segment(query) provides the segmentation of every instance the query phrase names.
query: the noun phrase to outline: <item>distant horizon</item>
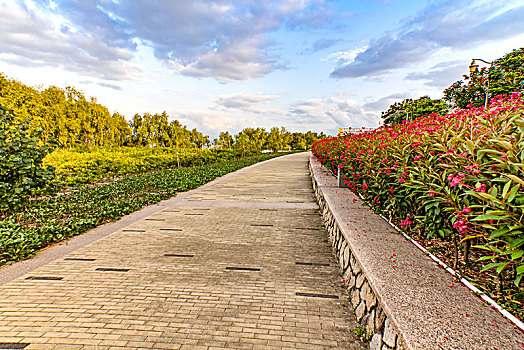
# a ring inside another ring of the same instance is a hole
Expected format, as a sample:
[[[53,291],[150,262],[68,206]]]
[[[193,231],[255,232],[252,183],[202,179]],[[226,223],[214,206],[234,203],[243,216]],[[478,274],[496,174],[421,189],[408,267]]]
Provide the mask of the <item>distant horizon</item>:
[[[215,138],[221,130],[235,134],[247,127],[284,127],[291,132],[314,131],[336,136],[339,128],[379,127],[381,113],[393,103],[408,98],[415,99],[425,95],[439,99],[444,89],[467,73],[472,57],[491,61],[524,45],[524,4],[517,0],[494,2],[485,0],[433,1],[398,0],[377,0],[352,2],[323,0],[242,2],[234,1],[176,1],[151,4],[135,0],[125,2],[97,0],[86,3],[65,1],[0,0],[0,10],[5,14],[0,26],[0,72],[31,87],[71,86],[107,107],[111,113],[117,112],[129,119],[135,114],[166,112],[170,117]]]

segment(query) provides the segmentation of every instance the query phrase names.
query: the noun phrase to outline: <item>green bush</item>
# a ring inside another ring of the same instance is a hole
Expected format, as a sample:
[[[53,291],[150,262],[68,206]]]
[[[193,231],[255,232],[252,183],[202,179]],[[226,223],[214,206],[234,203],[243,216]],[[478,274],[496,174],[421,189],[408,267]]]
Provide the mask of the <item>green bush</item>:
[[[242,154],[238,151],[228,150],[202,150],[193,148],[188,149],[168,147],[78,147],[69,149],[58,149],[44,158],[44,164],[56,167],[56,174],[59,180],[66,185],[73,185],[95,183],[108,178],[122,177],[127,175],[173,168],[202,165],[220,161],[225,161],[240,158]],[[250,152],[248,157],[256,153]]]
[[[28,198],[32,196],[48,193],[51,191],[50,185],[54,177],[54,167],[43,165],[43,159],[49,153],[49,149],[46,145],[41,145],[40,130],[28,131],[29,125],[25,123],[20,124],[15,122],[13,113],[0,104],[0,211],[12,211],[18,209],[26,203]]]

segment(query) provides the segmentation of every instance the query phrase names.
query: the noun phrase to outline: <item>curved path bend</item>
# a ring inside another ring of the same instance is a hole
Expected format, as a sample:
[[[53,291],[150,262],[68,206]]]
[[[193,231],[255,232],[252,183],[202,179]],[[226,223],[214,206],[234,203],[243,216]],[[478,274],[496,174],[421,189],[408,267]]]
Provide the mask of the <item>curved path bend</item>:
[[[68,244],[49,249],[29,261],[0,269],[0,348],[51,349],[324,349],[363,349],[362,343],[354,339],[353,332],[358,326],[349,307],[338,268],[319,216],[308,171],[308,152],[277,158],[233,173],[194,190],[71,240]]]

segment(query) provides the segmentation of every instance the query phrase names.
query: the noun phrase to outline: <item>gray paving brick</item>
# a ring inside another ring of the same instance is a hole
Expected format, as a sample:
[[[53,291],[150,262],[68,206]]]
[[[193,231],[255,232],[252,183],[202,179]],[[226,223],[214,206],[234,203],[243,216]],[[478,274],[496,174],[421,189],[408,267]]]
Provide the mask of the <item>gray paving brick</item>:
[[[167,206],[148,217],[163,221],[140,220],[32,271],[29,275],[58,275],[64,278],[60,281],[27,281],[24,275],[3,285],[0,291],[0,342],[37,339],[40,335],[45,342],[32,342],[28,349],[233,349],[332,348],[343,344],[346,349],[363,349],[362,344],[353,338],[351,330],[357,327],[345,298],[340,275],[319,216],[313,215],[316,208],[308,172],[308,154],[297,154],[273,160],[245,170],[183,198],[170,200]],[[298,291],[339,295],[341,300],[319,300],[294,295]],[[299,266],[296,261],[329,263],[328,267]],[[97,271],[98,267],[125,268],[128,272]],[[74,261],[63,259],[72,256],[97,259],[93,261]],[[261,269],[257,271],[229,270],[225,267]],[[345,331],[338,330],[335,325],[345,325]],[[318,228],[322,230],[303,230],[299,228]],[[164,228],[176,228],[182,231],[169,231]]]

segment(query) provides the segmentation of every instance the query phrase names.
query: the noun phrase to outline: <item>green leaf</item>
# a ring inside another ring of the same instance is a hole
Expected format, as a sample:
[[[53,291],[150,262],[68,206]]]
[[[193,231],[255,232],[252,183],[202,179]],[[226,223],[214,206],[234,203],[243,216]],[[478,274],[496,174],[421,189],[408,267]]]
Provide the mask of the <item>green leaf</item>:
[[[510,230],[506,228],[502,229],[500,229],[495,231],[490,235],[490,239],[494,239],[504,235]]]
[[[501,147],[508,151],[512,149],[513,148],[511,143],[507,141],[503,141],[494,139],[489,140],[492,141],[494,141],[496,143]]]
[[[518,192],[519,188],[519,185],[515,185],[509,193],[508,195],[507,202],[510,203],[511,203],[516,196]],[[524,152],[523,153],[524,155]]]
[[[512,262],[509,262],[505,263],[500,263],[500,264],[497,268],[496,270],[497,274],[500,274],[504,268],[505,268]]]
[[[502,195],[503,199],[506,199],[507,198],[506,194],[507,194],[509,189],[511,185],[511,180],[509,181],[504,185]]]
[[[503,173],[502,175],[510,179],[519,183],[524,186],[524,180],[523,180],[520,178],[514,175],[510,174],[505,174]]]
[[[502,201],[501,201],[493,196],[487,193],[478,192],[474,194],[476,195],[474,196],[480,197],[485,200],[490,201],[496,202],[497,203],[502,204]],[[495,191],[494,191],[496,194],[496,187],[494,187]]]
[[[484,221],[493,219],[494,220],[499,220],[504,219],[509,217],[508,215],[500,216],[501,215],[496,215],[482,214],[470,220],[473,221]]]
[[[498,267],[501,263],[491,263],[485,266],[481,269],[481,272],[483,272],[490,269]]]
[[[519,287],[520,282],[522,278],[524,275],[518,275],[518,276],[515,280],[514,282],[515,286]]]
[[[502,155],[502,152],[490,149],[481,149],[477,151],[477,155],[492,154],[498,155]]]
[[[489,260],[490,259],[496,258],[499,256],[484,256],[479,258],[478,257],[477,261]]]
[[[524,244],[524,238],[520,238],[518,239],[512,240],[509,245],[510,250],[511,249],[516,248]]]

